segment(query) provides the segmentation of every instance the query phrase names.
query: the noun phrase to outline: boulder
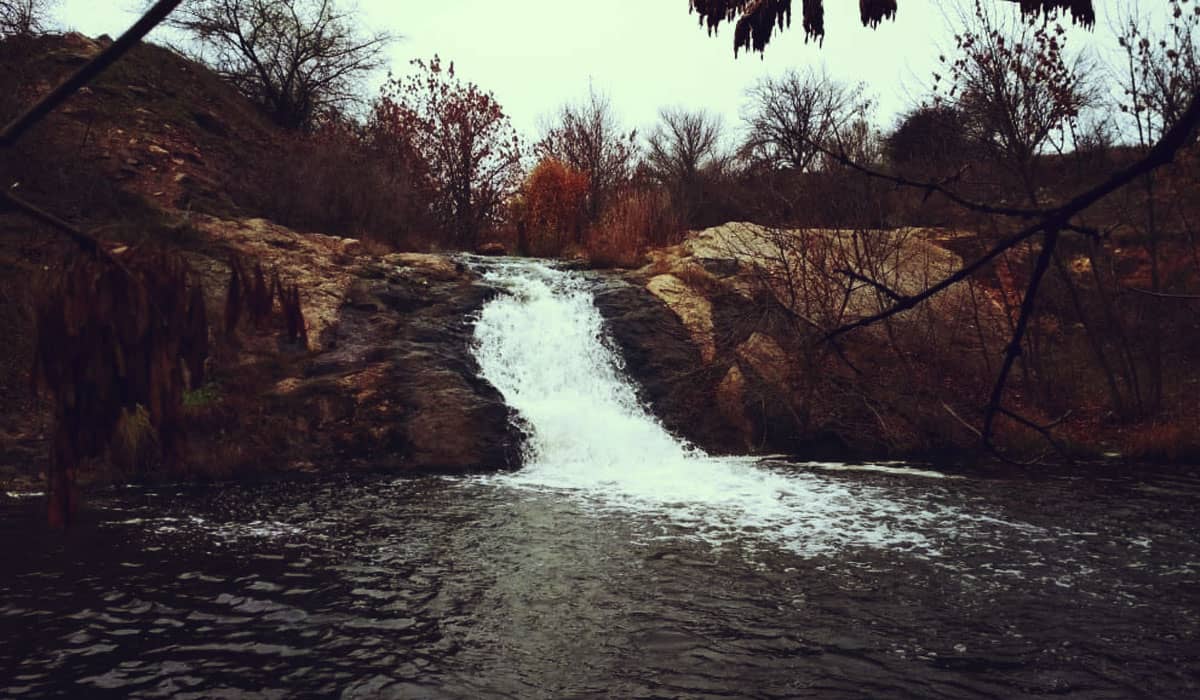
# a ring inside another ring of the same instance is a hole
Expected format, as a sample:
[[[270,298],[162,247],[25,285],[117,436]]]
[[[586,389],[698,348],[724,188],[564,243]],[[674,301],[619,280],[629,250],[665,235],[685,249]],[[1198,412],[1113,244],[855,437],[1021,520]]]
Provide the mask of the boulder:
[[[738,360],[752,368],[768,384],[785,389],[790,385],[792,374],[792,361],[784,350],[773,338],[757,331],[737,347],[736,352]]]
[[[687,329],[700,352],[702,360],[706,363],[711,363],[715,359],[716,349],[714,337],[712,303],[699,291],[691,287],[677,276],[670,274],[664,274],[652,277],[646,285],[646,289],[670,308]]]
[[[722,416],[739,434],[747,451],[753,450],[752,437],[755,431],[746,411],[746,381],[738,364],[733,364],[729,369],[717,388],[716,393],[716,406]]]

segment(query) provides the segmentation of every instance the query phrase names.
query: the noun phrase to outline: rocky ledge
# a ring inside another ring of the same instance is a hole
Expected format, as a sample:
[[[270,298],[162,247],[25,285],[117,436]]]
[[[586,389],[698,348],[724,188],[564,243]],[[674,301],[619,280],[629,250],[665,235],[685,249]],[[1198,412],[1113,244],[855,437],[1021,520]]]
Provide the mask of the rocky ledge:
[[[431,471],[491,470],[517,467],[520,437],[500,394],[479,377],[470,349],[471,320],[494,291],[451,257],[421,254],[366,255],[357,241],[293,232],[261,220],[235,221],[204,219],[197,228],[223,247],[251,256],[296,282],[304,292],[304,310],[309,328],[309,351],[295,361],[279,361],[278,349],[246,341],[224,388],[221,384],[209,431],[202,420],[190,443],[200,453],[190,460],[217,471],[240,472],[264,460],[277,468],[308,470],[344,469],[355,466]],[[204,255],[192,261],[216,296],[228,276],[227,267]],[[231,401],[240,413],[233,426],[223,426],[221,401]],[[262,400],[243,403],[229,393],[242,390],[241,385]]]

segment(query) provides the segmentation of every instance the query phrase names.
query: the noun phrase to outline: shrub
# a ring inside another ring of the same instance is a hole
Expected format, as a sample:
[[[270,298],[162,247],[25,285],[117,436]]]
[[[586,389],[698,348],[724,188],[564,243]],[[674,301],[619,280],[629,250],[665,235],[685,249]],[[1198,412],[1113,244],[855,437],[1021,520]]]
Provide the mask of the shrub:
[[[311,135],[296,135],[290,146],[281,150],[281,160],[265,170],[254,192],[252,207],[267,217],[293,229],[354,237],[381,242],[396,248],[419,248],[427,244],[423,234],[429,230],[429,220],[423,186],[423,170],[418,160],[400,158],[379,148],[352,123],[332,123]]]
[[[585,243],[586,255],[593,265],[601,267],[635,267],[642,264],[645,251],[649,248],[670,245],[679,241],[684,227],[677,212],[672,208],[669,197],[660,190],[630,190],[618,196],[602,215],[600,222],[588,232]]]
[[[1125,456],[1135,460],[1170,463],[1195,460],[1200,454],[1200,435],[1194,429],[1182,427],[1178,422],[1155,422],[1132,430],[1126,435],[1123,447]]]
[[[518,241],[519,247],[526,253],[537,256],[559,256],[570,244],[580,243],[586,211],[589,182],[587,174],[554,158],[544,158],[533,169],[526,181],[519,213],[524,232],[523,240]]]

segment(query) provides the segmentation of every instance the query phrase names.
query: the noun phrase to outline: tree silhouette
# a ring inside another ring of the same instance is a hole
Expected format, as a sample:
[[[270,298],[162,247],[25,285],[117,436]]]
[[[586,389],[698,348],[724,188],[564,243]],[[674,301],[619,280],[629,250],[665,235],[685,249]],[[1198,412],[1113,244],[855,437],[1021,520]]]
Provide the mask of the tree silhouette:
[[[50,8],[57,4],[57,0],[0,0],[0,36],[26,36],[40,32],[44,29],[49,18]]]
[[[355,25],[352,11],[339,9],[334,0],[188,0],[168,23],[192,33],[201,42],[197,58],[207,63],[248,98],[264,107],[276,123],[287,128],[309,128],[322,113],[345,106],[357,100],[357,79],[383,65],[383,51],[393,38],[385,32],[363,35]]]
[[[372,128],[413,149],[427,170],[431,189],[431,208],[433,215],[461,249],[472,250],[478,245],[480,232],[494,220],[502,203],[518,186],[521,173],[522,143],[509,118],[491,93],[456,77],[453,63],[444,65],[438,56],[429,61],[415,60],[416,74],[390,80],[382,88],[371,115]]]
[[[588,95],[582,102],[564,104],[544,129],[543,137],[533,148],[539,158],[555,159],[587,175],[588,181],[587,215],[591,222],[597,221],[609,201],[629,179],[633,160],[637,150],[636,131],[627,131],[621,127],[608,96],[590,88]]]
[[[813,166],[819,152],[814,145],[828,142],[839,124],[851,122],[866,106],[863,85],[846,85],[832,78],[824,71],[810,68],[802,72],[791,69],[778,78],[764,78],[746,91],[749,101],[742,116],[750,129],[744,148],[752,162],[770,168],[786,168],[804,172]]]

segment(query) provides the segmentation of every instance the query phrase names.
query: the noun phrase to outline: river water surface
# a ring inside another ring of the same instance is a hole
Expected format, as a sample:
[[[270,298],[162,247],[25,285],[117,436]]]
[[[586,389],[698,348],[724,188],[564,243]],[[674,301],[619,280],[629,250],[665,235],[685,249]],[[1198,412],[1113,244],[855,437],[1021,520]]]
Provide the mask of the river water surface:
[[[267,484],[115,490],[93,497],[83,525],[65,535],[29,529],[41,505],[35,497],[0,500],[0,697],[357,698],[981,697],[1188,698],[1200,696],[1200,477],[1189,471],[1138,477],[1061,474],[1004,478],[950,476],[911,465],[829,465],[710,457],[673,438],[642,408],[608,343],[583,277],[531,263],[488,263],[481,269],[505,292],[481,311],[476,334],[479,368],[516,410],[529,437],[523,469],[510,474],[460,477],[339,477]]]

